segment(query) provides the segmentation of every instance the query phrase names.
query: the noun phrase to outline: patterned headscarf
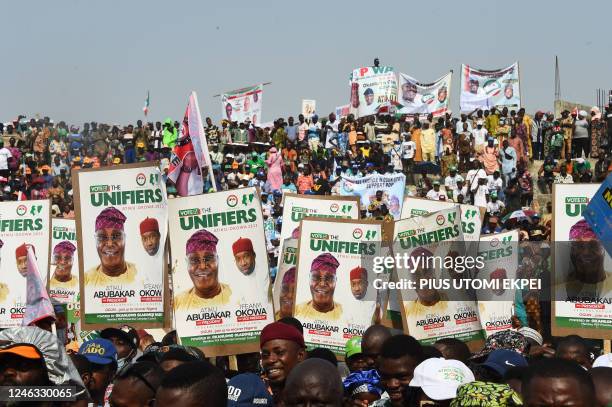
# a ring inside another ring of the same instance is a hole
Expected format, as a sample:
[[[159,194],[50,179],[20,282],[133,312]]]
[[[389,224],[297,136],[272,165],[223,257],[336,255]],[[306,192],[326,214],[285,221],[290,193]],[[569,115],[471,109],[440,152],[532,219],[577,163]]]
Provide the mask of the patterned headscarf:
[[[529,350],[529,343],[523,335],[513,330],[503,330],[495,333],[487,338],[483,349],[471,357],[472,360],[482,358],[488,355],[493,351],[499,349],[503,349],[512,350],[520,354],[525,357],[527,357]]]
[[[491,407],[495,406],[504,407],[509,407],[522,406],[523,404],[519,394],[512,390],[508,385],[477,381],[465,384],[459,387],[456,398],[450,403],[450,407],[460,407],[464,406],[479,407]]]
[[[345,393],[349,396],[353,396],[360,393],[372,393],[380,396],[384,391],[380,383],[380,378],[376,370],[369,370],[365,371],[357,371],[348,375],[343,382]]]

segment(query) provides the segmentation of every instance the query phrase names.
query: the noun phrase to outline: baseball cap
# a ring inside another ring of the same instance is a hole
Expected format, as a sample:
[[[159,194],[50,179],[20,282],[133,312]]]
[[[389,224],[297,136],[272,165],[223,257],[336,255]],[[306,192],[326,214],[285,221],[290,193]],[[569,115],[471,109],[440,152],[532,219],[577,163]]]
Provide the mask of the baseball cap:
[[[413,378],[408,385],[411,387],[420,387],[427,396],[434,400],[446,400],[455,398],[459,387],[464,384],[474,381],[475,377],[471,371],[463,362],[456,360],[440,358],[431,358],[422,362],[415,368]]]
[[[261,379],[258,375],[251,373],[243,373],[235,376],[228,381],[228,398],[227,407],[252,406],[256,405],[261,406],[273,406],[273,401],[272,397]]]
[[[354,337],[353,337],[346,342],[345,346],[345,350],[346,358],[350,358],[351,357],[362,353],[361,343],[362,341],[362,337],[356,337],[358,336]]]
[[[107,328],[103,329],[100,333],[101,338],[112,340],[110,339],[114,337],[119,338],[128,344],[134,349],[137,349],[139,344],[139,338],[137,332],[132,328],[128,326],[123,326],[120,328]]]
[[[593,364],[593,368],[598,367],[607,367],[612,368],[612,353],[608,353],[598,357],[594,362]]]
[[[113,343],[107,339],[101,338],[96,338],[82,344],[78,353],[86,357],[90,363],[101,365],[106,365],[117,361],[117,354],[116,349]]]
[[[528,366],[527,359],[515,351],[504,349],[498,349],[489,354],[486,360],[482,365],[490,368],[503,376],[511,367],[524,367]]]
[[[42,353],[33,345],[25,343],[13,343],[11,344],[0,348],[0,357],[4,354],[12,354],[28,359],[39,359],[43,358]]]

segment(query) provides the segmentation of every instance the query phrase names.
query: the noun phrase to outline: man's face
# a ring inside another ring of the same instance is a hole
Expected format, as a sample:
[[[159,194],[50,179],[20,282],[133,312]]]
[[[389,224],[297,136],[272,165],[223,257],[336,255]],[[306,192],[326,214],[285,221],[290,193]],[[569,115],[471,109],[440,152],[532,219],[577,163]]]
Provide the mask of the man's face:
[[[117,356],[119,359],[128,357],[133,350],[129,343],[127,343],[124,339],[119,337],[114,336],[108,339],[113,343],[115,347],[117,352]]]
[[[474,94],[476,94],[478,91],[479,84],[478,81],[470,81],[470,92]]]
[[[447,97],[447,92],[446,88],[441,88],[438,93],[438,102],[440,103],[444,103]]]
[[[365,101],[367,105],[371,105],[374,101],[374,94],[372,93],[369,93],[365,94]]]
[[[70,277],[73,263],[73,255],[67,252],[60,252],[54,255],[54,259],[56,266],[55,270],[55,274],[60,277]]]
[[[244,252],[239,252],[234,255],[235,261],[238,268],[240,272],[244,275],[249,275],[253,272],[255,265],[255,253],[251,251],[242,251]]]
[[[225,108],[226,113],[226,117],[231,120],[232,112],[233,109],[232,108],[231,104],[227,104]]]
[[[506,99],[512,99],[513,95],[513,87],[511,86],[507,87],[506,87],[504,91],[504,96],[505,94]]]
[[[342,395],[338,394],[321,375],[313,372],[305,375],[298,380],[297,385],[291,387],[291,391],[286,392],[284,396],[284,406],[289,407],[315,406],[330,407],[341,405]]]
[[[283,317],[292,315],[294,303],[295,293],[295,282],[288,283],[281,284],[281,290],[279,298],[280,308],[280,312]]]
[[[368,359],[365,355],[361,354],[357,354],[352,356],[346,360],[347,366],[350,372],[360,371],[363,370],[367,370],[369,366],[368,365]]]
[[[27,256],[16,257],[16,262],[19,273],[24,277],[26,277],[28,269],[27,268]]]
[[[141,239],[143,246],[145,250],[150,256],[154,256],[157,254],[160,244],[160,233],[156,231],[148,231],[141,235]]]
[[[392,405],[398,407],[403,405],[403,391],[406,386],[408,386],[413,377],[414,370],[418,364],[412,357],[406,355],[400,358],[395,359],[387,358],[380,358],[378,365],[378,371],[380,376],[381,384],[389,395]]]
[[[350,280],[351,290],[352,294],[356,299],[360,300],[364,298],[367,292],[367,277],[363,273],[360,278]]]
[[[291,341],[280,339],[276,339],[265,342],[261,349],[261,363],[263,368],[266,373],[267,378],[271,384],[280,384],[284,383],[291,370],[300,362],[304,359],[305,354],[303,349],[297,344]]]
[[[111,364],[105,365],[100,365],[92,364],[92,371],[91,380],[88,389],[91,393],[95,394],[99,394],[103,393],[111,382],[115,372],[115,369],[112,368]]]
[[[37,358],[37,360],[25,358],[12,354],[5,354],[0,359],[0,386],[41,386],[48,383],[48,378],[46,368],[42,360]]]
[[[603,269],[604,253],[601,243],[595,239],[579,239],[581,240],[572,241],[570,249],[570,258],[576,269],[583,274],[590,272],[597,273]]]
[[[536,377],[529,385],[524,394],[525,398],[523,400],[525,406],[536,407],[553,407],[560,406],[583,407],[592,407],[592,396],[585,394],[587,392],[582,389],[577,381],[571,378],[550,378]]]
[[[130,378],[115,380],[109,402],[111,407],[148,407],[151,400],[155,398],[155,395],[152,390],[138,380],[133,380]]]
[[[314,303],[321,306],[329,306],[333,305],[333,297],[336,285],[336,276],[333,271],[325,270],[311,270],[310,290],[312,297]]]
[[[212,126],[212,122],[210,118],[206,118],[206,122],[207,126],[210,126],[208,127]]]
[[[125,238],[123,231],[115,228],[102,228],[96,232],[97,252],[103,268],[112,270],[124,266]]]
[[[413,102],[417,94],[417,90],[415,85],[408,83],[406,83],[402,85],[402,98],[407,101],[412,102]]]
[[[215,288],[218,284],[218,266],[216,253],[205,250],[198,250],[186,256],[188,257],[188,271],[195,288],[199,291],[205,292]]]
[[[583,347],[574,345],[570,346],[566,345],[559,348],[556,353],[555,356],[559,358],[571,361],[577,363],[585,368],[590,369],[592,365],[590,358],[587,351]]]

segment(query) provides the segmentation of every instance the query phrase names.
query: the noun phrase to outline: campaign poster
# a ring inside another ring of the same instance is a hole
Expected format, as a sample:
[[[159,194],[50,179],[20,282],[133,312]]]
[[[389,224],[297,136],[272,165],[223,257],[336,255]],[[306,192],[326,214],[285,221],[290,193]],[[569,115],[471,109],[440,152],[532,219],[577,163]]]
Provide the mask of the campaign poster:
[[[350,77],[350,84],[351,88],[350,101],[351,113],[355,114],[356,117],[360,117],[377,114],[380,107],[397,103],[397,81],[393,67],[387,66],[382,66],[376,67],[372,66],[354,69]]]
[[[278,269],[275,281],[273,287],[273,301],[275,313],[275,320],[287,317],[293,316],[294,301],[295,297],[296,277],[297,255],[298,243],[299,239],[290,238],[283,241],[282,250],[278,259]]]
[[[297,239],[299,236],[299,228],[300,222],[305,216],[313,217],[339,219],[359,219],[359,203],[357,198],[353,197],[331,196],[305,195],[290,193],[283,193],[283,219],[280,240],[284,244],[284,240],[292,237]]]
[[[303,99],[302,102],[302,107],[301,111],[303,116],[307,119],[310,119],[316,112],[316,100],[309,100]]]
[[[401,267],[396,267],[402,303],[401,310],[407,332],[424,344],[431,344],[444,337],[453,337],[463,341],[474,347],[483,340],[476,301],[463,286],[466,276],[463,274],[471,268],[467,265],[462,266],[454,259],[467,255],[461,227],[460,210],[457,206],[423,216],[417,216],[395,222],[394,241],[394,255],[407,255],[409,260]],[[436,285],[447,281],[448,286]]]
[[[50,200],[34,200],[32,201],[12,201],[0,202],[0,328],[9,328],[20,327],[25,312],[26,302],[27,246],[31,245],[35,253],[39,272],[45,284],[48,280],[49,260],[49,245],[51,228],[50,207]]]
[[[514,307],[516,290],[504,288],[503,280],[513,280],[518,278],[518,245],[519,239],[517,230],[482,236],[479,243],[478,254],[483,259],[484,267],[479,268],[475,277],[497,282],[497,287],[486,291],[482,290],[478,291],[478,300],[479,316],[483,331],[487,337],[497,332],[512,328],[512,318],[514,314]]]
[[[422,198],[410,197],[406,197],[403,202],[401,219],[405,219],[414,216],[421,216],[436,212],[441,210],[448,209],[458,206],[461,210],[461,221],[463,236],[466,241],[476,242],[479,240],[482,227],[483,218],[485,213],[485,208],[472,205],[460,204],[448,201],[438,201]]]
[[[431,114],[435,117],[444,116],[447,112],[449,107],[451,83],[452,72],[450,72],[432,83],[421,83],[409,75],[401,73],[399,75],[399,82],[398,113],[414,115],[427,115]]]
[[[259,347],[259,335],[263,327],[274,320],[273,307],[270,292],[269,269],[263,218],[258,190],[254,187],[173,199],[169,203],[170,236],[173,270],[172,274],[175,324],[181,345],[202,347],[207,356],[218,356],[258,351]]]
[[[232,122],[242,123],[248,121],[255,125],[259,125],[262,121],[261,111],[262,107],[263,84],[252,86],[232,91],[222,94],[222,118]]]
[[[612,260],[599,239],[583,217],[588,204],[598,191],[600,184],[554,184],[553,189],[553,251],[554,258],[553,267],[554,281],[552,293],[554,302],[553,309],[552,334],[556,336],[575,334],[594,339],[612,339]]]
[[[346,105],[336,106],[335,110],[335,114],[338,120],[342,119],[340,118],[345,118],[349,115],[350,111],[350,106],[351,105],[347,104]]]
[[[510,110],[518,110],[521,106],[519,64],[516,62],[508,67],[502,69],[492,70],[484,70],[475,68],[468,65],[462,65],[460,103],[460,110],[463,112],[471,112],[477,109],[489,109],[493,107],[501,108],[506,107]]]
[[[51,223],[52,232],[51,239],[51,255],[49,289],[49,296],[55,302],[63,304],[74,303],[79,300],[79,266],[77,246],[77,239],[76,222],[74,219],[52,218]]]
[[[322,347],[330,349],[340,358],[344,357],[346,341],[354,336],[363,336],[363,332],[371,325],[379,298],[378,290],[374,286],[374,281],[379,278],[373,269],[374,257],[380,255],[382,228],[382,221],[362,221],[307,218],[301,221],[298,255],[297,280],[294,315],[304,326],[304,338],[308,349]]]
[[[338,193],[343,196],[355,196],[359,197],[362,209],[367,210],[369,206],[376,198],[376,194],[380,191],[382,195],[382,201],[386,206],[392,216],[396,220],[400,219],[406,183],[405,184],[406,176],[400,172],[393,174],[373,174],[358,178],[344,177],[339,181],[340,185]]]
[[[157,328],[163,326],[165,301],[169,299],[167,290],[165,245],[167,233],[167,198],[165,186],[159,167],[151,163],[136,164],[72,171],[76,194],[75,204],[78,245],[81,320],[83,329],[88,330],[123,324],[143,328]]]

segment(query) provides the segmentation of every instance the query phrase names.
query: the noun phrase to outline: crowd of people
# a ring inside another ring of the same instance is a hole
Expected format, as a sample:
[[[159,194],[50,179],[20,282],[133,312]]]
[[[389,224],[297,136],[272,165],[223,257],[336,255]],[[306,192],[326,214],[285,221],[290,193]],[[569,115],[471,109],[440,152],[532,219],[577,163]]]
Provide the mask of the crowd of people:
[[[306,351],[301,322],[289,317],[268,325],[260,334],[260,352],[235,356],[235,366],[226,358],[208,358],[198,349],[177,345],[176,332],[170,332],[158,343],[144,330],[110,327],[69,355],[52,333],[38,327],[11,328],[0,332],[0,386],[75,386],[78,401],[67,405],[158,406],[330,405],[361,406],[606,406],[612,404],[612,355],[597,355],[593,343],[575,335],[559,338],[550,337],[545,316],[533,317],[533,303],[526,299],[527,317],[513,329],[489,336],[484,347],[473,352],[460,340],[444,339],[428,346],[377,323],[362,336],[348,340],[343,363],[330,350],[319,348]],[[220,190],[257,186],[261,189],[270,264],[277,262],[285,192],[319,195],[336,194],[341,177],[358,178],[373,174],[405,173],[407,185],[406,194],[434,200],[473,204],[486,208],[482,234],[518,229],[522,241],[538,241],[551,239],[552,208],[550,194],[554,183],[602,182],[612,169],[612,111],[609,107],[603,115],[596,106],[590,111],[562,112],[560,117],[538,111],[532,117],[523,110],[480,110],[454,118],[451,112],[442,117],[411,117],[383,114],[362,118],[329,116],[321,121],[317,116],[279,119],[264,128],[248,123],[222,122],[217,126],[207,117],[205,131],[213,172],[203,166],[204,192],[213,191],[210,174]],[[74,218],[72,170],[148,161],[159,161],[170,198],[178,194],[168,175],[173,149],[179,140],[180,123],[172,120],[124,126],[85,122],[82,128],[50,120],[19,118],[0,125],[0,200],[51,199],[53,217]],[[361,207],[362,216],[390,220],[389,205],[381,192],[367,207]],[[519,209],[532,214],[523,222],[506,216]],[[43,402],[39,405],[65,405],[57,402]]]

